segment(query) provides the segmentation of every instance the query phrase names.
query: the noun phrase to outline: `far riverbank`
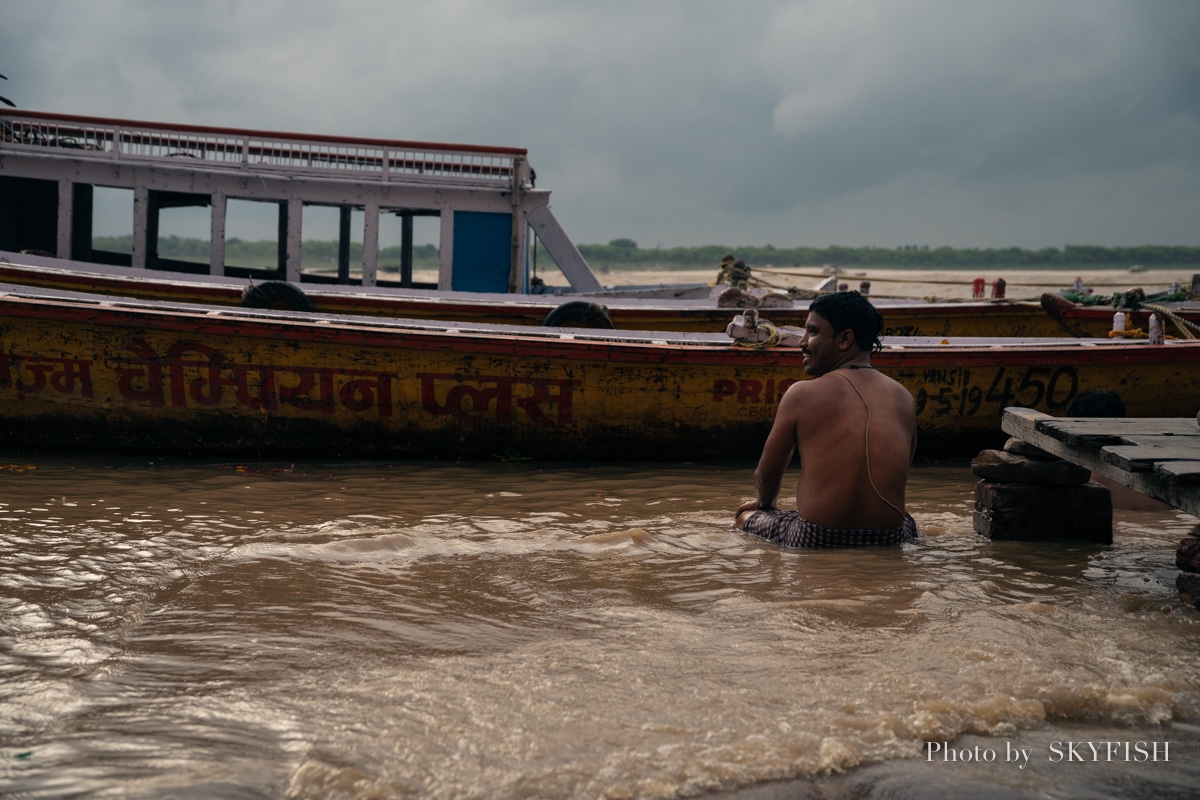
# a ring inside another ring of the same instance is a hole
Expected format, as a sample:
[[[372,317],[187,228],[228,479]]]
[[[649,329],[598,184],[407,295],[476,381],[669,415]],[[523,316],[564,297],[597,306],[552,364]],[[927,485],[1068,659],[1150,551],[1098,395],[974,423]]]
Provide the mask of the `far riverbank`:
[[[859,289],[863,281],[870,281],[869,295],[875,297],[971,299],[974,278],[983,277],[987,293],[990,297],[995,279],[1005,279],[1005,296],[1011,299],[1037,299],[1042,293],[1055,293],[1070,288],[1077,277],[1097,294],[1108,294],[1140,287],[1148,294],[1166,291],[1175,281],[1185,288],[1190,287],[1194,273],[1189,267],[1132,272],[1125,270],[1066,271],[1062,270],[1004,270],[990,271],[900,269],[846,269],[837,276],[850,289]],[[600,280],[607,286],[682,284],[713,284],[719,272],[715,266],[707,269],[687,270],[646,269],[599,272]],[[821,267],[771,268],[752,268],[752,275],[770,285],[782,288],[811,288],[829,277]],[[550,286],[569,286],[562,274],[555,270],[551,272],[539,271],[539,276]]]

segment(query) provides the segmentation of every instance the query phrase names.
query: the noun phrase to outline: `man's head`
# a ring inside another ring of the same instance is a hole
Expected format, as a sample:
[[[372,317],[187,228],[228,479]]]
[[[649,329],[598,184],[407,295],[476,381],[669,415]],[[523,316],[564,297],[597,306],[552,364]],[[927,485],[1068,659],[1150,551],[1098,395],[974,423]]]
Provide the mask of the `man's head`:
[[[870,302],[857,291],[845,291],[820,296],[810,303],[809,312],[817,314],[831,324],[835,336],[847,329],[851,330],[859,349],[864,352],[877,352],[883,348],[879,337],[883,323],[882,317]]]
[[[1125,417],[1126,409],[1119,395],[1113,391],[1097,389],[1092,389],[1079,394],[1069,405],[1065,414],[1069,417]]]

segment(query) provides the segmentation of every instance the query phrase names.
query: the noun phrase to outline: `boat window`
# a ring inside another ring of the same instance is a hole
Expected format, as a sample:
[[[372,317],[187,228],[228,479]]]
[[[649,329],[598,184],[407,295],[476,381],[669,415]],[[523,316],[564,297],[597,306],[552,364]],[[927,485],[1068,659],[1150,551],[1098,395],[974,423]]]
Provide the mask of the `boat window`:
[[[361,285],[362,271],[365,214],[359,207],[306,204],[303,209],[303,231],[301,251],[301,275],[303,281]]]
[[[155,201],[158,210],[156,251],[147,259],[147,266],[165,270],[198,273],[209,272],[211,227],[210,197],[205,195],[170,192],[156,192]]]
[[[225,232],[225,274],[237,277],[251,277],[261,280],[275,278],[286,260],[286,241],[284,230],[286,207],[277,202],[248,200],[230,197],[226,203]]]
[[[129,188],[117,188],[113,186],[91,186],[91,260],[100,260],[100,253],[124,254],[126,266],[130,261],[130,255],[133,251],[133,190]]]
[[[441,225],[440,213],[436,210],[416,209],[383,209],[380,214],[378,242],[379,243],[377,281],[381,285],[427,288],[437,288],[438,278]]]
[[[86,243],[74,242],[74,257],[93,262],[130,266],[133,246],[134,193],[132,189],[96,185],[87,187],[83,191],[91,190],[91,233]],[[77,205],[77,214],[81,210]]]

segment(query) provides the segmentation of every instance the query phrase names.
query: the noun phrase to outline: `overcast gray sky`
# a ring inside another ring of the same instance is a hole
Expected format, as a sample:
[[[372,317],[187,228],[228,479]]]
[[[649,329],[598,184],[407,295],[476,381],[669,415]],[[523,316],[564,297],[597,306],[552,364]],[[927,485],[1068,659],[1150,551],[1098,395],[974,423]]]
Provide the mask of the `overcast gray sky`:
[[[316,133],[526,147],[557,216],[577,243],[597,243],[628,236],[644,247],[709,244],[798,246],[927,244],[972,247],[1167,244],[1200,246],[1200,0],[666,0],[438,0],[434,2],[343,0],[1,0],[0,92],[25,109],[170,122]]]

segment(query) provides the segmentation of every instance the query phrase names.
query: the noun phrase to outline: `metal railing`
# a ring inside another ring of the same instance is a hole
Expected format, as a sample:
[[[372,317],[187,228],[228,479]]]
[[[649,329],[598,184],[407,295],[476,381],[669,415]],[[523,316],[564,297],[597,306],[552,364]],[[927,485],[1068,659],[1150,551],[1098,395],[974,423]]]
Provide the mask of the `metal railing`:
[[[529,182],[525,149],[319,136],[164,124],[7,110],[0,114],[0,150],[47,152],[45,148],[69,149],[71,157],[109,159],[121,162],[169,162],[176,167],[185,159],[191,169],[209,168],[315,174],[384,183],[395,181],[461,182],[479,185],[511,187],[514,168],[522,171],[519,177],[522,184]]]

